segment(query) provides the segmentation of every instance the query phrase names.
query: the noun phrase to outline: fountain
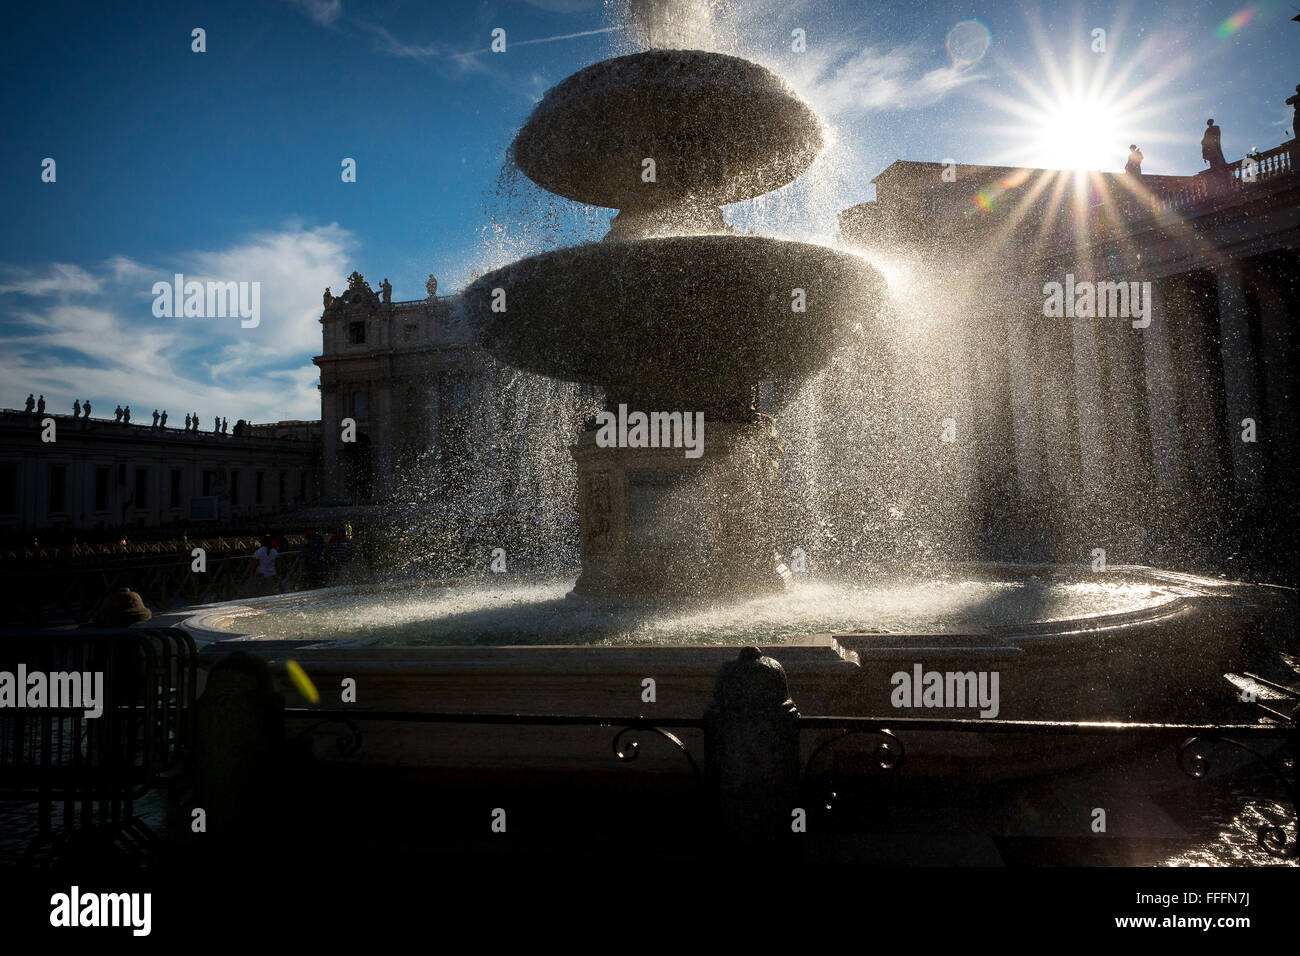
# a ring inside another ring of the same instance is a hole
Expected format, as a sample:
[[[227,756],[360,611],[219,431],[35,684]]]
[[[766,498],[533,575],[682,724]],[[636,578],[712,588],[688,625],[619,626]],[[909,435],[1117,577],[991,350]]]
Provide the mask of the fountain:
[[[834,248],[736,232],[725,224],[719,206],[778,190],[806,171],[825,143],[824,129],[811,109],[774,72],[733,56],[693,49],[647,49],[582,69],[547,93],[513,141],[513,161],[532,181],[560,197],[619,210],[603,241],[533,255],[488,273],[463,292],[464,314],[488,352],[509,365],[553,378],[602,386],[608,415],[627,424],[628,441],[609,441],[608,423],[591,422],[571,449],[579,485],[581,574],[556,580],[483,577],[409,587],[341,588],[208,606],[154,620],[186,627],[200,643],[295,659],[320,682],[346,677],[364,687],[365,706],[382,710],[452,708],[489,712],[643,712],[645,678],[658,681],[657,716],[698,717],[720,664],[735,657],[735,645],[777,645],[799,705],[811,713],[889,713],[898,674],[927,671],[1000,674],[1002,718],[1103,719],[1166,715],[1170,705],[1197,704],[1223,690],[1222,671],[1254,633],[1273,596],[1261,588],[1136,567],[961,565],[791,579],[780,549],[781,443],[773,418],[759,406],[755,387],[761,380],[803,381],[824,367],[851,327],[868,336],[881,329],[884,280],[863,258]],[[561,769],[598,763],[586,739],[534,741],[428,728],[366,751],[371,760],[455,766],[538,764]],[[1042,747],[1012,736],[944,738],[930,740],[932,762],[909,758],[912,771],[1003,776],[1045,767]],[[672,440],[703,416],[701,455]],[[971,711],[939,705],[921,715],[969,717]],[[646,416],[637,441],[631,419]]]
[[[603,242],[536,255],[483,276],[466,291],[467,314],[488,351],[509,364],[540,374],[603,386],[610,415],[650,417],[652,448],[604,447],[595,428],[585,431],[574,450],[579,478],[583,569],[574,594],[610,598],[727,598],[779,590],[789,577],[777,548],[781,445],[772,418],[754,405],[755,385],[766,378],[797,382],[824,366],[848,326],[873,324],[884,281],[862,258],[832,248],[730,232],[718,206],[764,194],[793,180],[814,160],[824,141],[819,119],[774,72],[736,57],[695,50],[651,50],[593,64],[546,94],[513,142],[514,161],[537,184],[567,198],[619,209]],[[671,413],[704,421],[703,455],[689,458],[654,426]]]

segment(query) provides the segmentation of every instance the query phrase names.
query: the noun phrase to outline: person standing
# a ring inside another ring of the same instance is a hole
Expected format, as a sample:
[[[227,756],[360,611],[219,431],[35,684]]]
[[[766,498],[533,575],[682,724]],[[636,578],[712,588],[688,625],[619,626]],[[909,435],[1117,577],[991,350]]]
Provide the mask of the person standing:
[[[1142,176],[1141,165],[1144,158],[1141,152],[1134,143],[1129,145],[1130,153],[1125,168],[1126,174]]]
[[[253,554],[254,565],[251,570],[252,588],[254,596],[261,596],[275,593],[279,590],[278,563],[279,552],[275,548],[270,535],[263,535],[261,539],[262,544]]]
[[[314,529],[308,529],[305,533],[305,541],[302,548],[303,563],[306,575],[307,587],[311,589],[319,588],[325,585],[328,568],[323,541]]]

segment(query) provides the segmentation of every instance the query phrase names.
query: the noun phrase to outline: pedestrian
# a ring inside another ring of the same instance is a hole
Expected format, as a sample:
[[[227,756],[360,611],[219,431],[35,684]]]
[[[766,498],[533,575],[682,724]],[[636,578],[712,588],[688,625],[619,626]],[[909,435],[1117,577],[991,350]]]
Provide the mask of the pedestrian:
[[[347,579],[353,571],[350,566],[355,555],[356,546],[351,537],[351,528],[349,524],[335,534],[330,546],[329,561],[335,582]]]
[[[305,533],[305,540],[302,550],[303,561],[308,589],[319,588],[325,586],[328,569],[325,553],[324,542],[314,529],[308,529]]]
[[[253,565],[250,571],[253,596],[261,596],[276,593],[279,589],[278,566],[279,551],[275,549],[270,535],[262,535],[262,545],[253,554]]]

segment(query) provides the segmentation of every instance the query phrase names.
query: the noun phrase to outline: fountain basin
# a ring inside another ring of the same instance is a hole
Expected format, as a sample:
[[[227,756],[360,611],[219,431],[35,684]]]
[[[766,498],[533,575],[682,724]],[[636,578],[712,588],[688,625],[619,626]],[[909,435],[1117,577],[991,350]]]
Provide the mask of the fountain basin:
[[[820,245],[745,235],[700,235],[607,241],[553,251],[524,259],[481,277],[465,292],[466,314],[484,346],[498,358],[516,367],[561,379],[624,388],[631,384],[664,396],[684,396],[679,402],[654,409],[705,409],[716,396],[767,378],[801,379],[823,368],[843,334],[853,325],[874,323],[886,298],[884,278],[860,256]],[[504,289],[506,311],[493,311],[494,289]],[[794,289],[801,289],[805,311],[794,311]]]
[[[205,658],[243,649],[279,663],[292,656],[322,688],[323,706],[336,707],[340,679],[356,679],[358,709],[515,713],[586,713],[700,717],[711,695],[717,668],[746,644],[757,644],[784,664],[795,701],[804,714],[897,717],[975,717],[972,708],[895,708],[893,675],[914,670],[999,673],[998,719],[1186,719],[1208,700],[1223,700],[1233,689],[1221,678],[1277,599],[1269,589],[1132,567],[1092,575],[1058,568],[992,565],[846,591],[843,583],[808,583],[784,594],[726,605],[627,602],[615,609],[564,600],[572,580],[459,582],[438,588],[334,589],[195,608],[150,622],[181,625],[205,646]],[[590,728],[512,729],[391,725],[367,734],[367,747],[348,761],[422,767],[609,769],[608,742]],[[1040,773],[1096,758],[1110,745],[1098,739],[928,733],[907,735],[907,773],[996,779]],[[643,766],[673,772],[684,770],[677,754],[647,754]],[[646,677],[657,684],[654,704],[641,699]],[[301,707],[303,701],[286,682],[284,692]]]
[[[810,165],[824,144],[821,122],[778,74],[745,59],[699,50],[652,50],[595,63],[548,90],[511,145],[514,162],[530,179],[551,192],[579,202],[619,209],[684,203],[715,206],[760,196],[792,181]],[[654,182],[643,180],[646,158],[655,161]]]

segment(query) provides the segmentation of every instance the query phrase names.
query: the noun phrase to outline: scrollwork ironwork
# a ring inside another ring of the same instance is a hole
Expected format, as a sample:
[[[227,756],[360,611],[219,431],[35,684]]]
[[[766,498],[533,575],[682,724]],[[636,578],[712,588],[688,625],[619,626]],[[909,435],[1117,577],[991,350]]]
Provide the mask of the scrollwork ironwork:
[[[1251,755],[1273,776],[1281,783],[1291,804],[1293,821],[1300,825],[1300,802],[1294,782],[1289,778],[1285,769],[1275,760],[1263,754],[1241,741],[1225,735],[1208,733],[1194,735],[1183,740],[1178,747],[1176,756],[1179,769],[1192,779],[1203,779],[1211,766],[1205,754],[1193,749],[1203,742],[1211,742],[1228,744]],[[1257,842],[1269,854],[1277,857],[1291,859],[1300,856],[1300,839],[1290,839],[1284,826],[1277,824],[1264,824],[1256,829]]]
[[[640,742],[633,735],[643,732],[653,733],[669,741],[687,759],[696,783],[700,782],[702,778],[699,768],[685,743],[676,735],[659,727],[647,724],[631,724],[620,729],[613,738],[612,745],[616,757],[623,762],[630,762],[636,759],[640,751]]]
[[[872,753],[873,758],[882,771],[895,769],[902,764],[905,758],[905,749],[900,739],[889,729],[881,727],[869,727],[867,728],[852,728],[823,741],[813,750],[804,766],[804,775],[808,776],[817,757],[830,746],[848,737],[858,735],[870,735],[883,738]]]
[[[296,735],[298,740],[304,740],[314,731],[318,728],[328,724],[342,724],[346,730],[336,737],[335,746],[339,756],[351,756],[360,750],[363,740],[363,734],[359,725],[352,720],[343,718],[328,718],[316,722],[303,729]]]

